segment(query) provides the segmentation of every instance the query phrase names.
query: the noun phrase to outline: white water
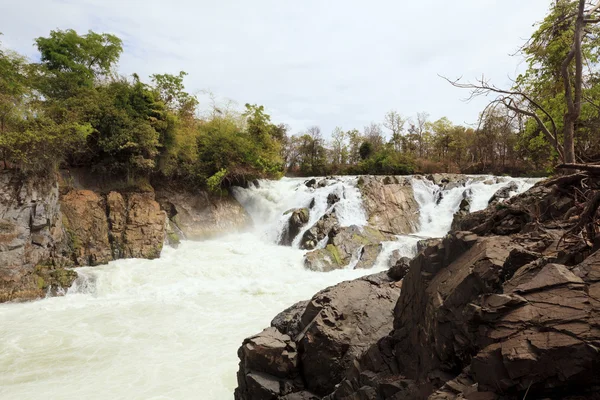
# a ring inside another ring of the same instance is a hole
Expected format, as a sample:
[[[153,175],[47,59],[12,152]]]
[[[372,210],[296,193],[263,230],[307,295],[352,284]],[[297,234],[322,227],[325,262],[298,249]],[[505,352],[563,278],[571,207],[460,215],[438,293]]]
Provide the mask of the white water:
[[[297,301],[309,298],[320,289],[336,283],[385,269],[391,252],[397,248],[406,256],[413,255],[416,237],[399,237],[398,242],[386,242],[375,268],[371,270],[345,269],[328,273],[311,272],[303,268],[303,250],[274,245],[284,223],[281,214],[288,209],[308,205],[316,197],[311,224],[327,211],[326,196],[334,190],[342,198],[336,211],[343,225],[364,225],[366,220],[354,178],[344,178],[333,185],[313,191],[305,187],[303,180],[286,179],[276,182],[261,181],[258,188],[237,191],[236,195],[252,216],[256,226],[255,232],[227,236],[216,240],[197,242],[184,241],[178,250],[165,248],[159,260],[122,260],[99,267],[78,269],[80,278],[66,296],[25,303],[0,305],[0,400],[47,399],[198,399],[209,400],[231,399],[236,383],[237,349],[244,338],[263,329],[277,313]],[[449,191],[439,205],[434,205],[435,188],[431,185],[415,182],[415,193],[422,210],[422,236],[445,234],[464,190]],[[480,208],[502,184],[485,187],[472,184],[474,205]],[[519,180],[524,190],[531,183]]]

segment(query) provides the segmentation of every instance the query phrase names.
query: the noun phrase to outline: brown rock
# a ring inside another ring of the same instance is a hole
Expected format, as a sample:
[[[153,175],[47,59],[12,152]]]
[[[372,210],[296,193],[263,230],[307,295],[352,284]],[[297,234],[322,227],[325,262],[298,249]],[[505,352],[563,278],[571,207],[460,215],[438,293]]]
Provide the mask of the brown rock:
[[[128,258],[146,258],[151,259],[159,257],[163,246],[165,235],[165,225],[166,213],[160,209],[159,204],[155,201],[152,193],[134,193],[129,195],[128,202],[127,224],[125,228],[123,252],[124,256]]]
[[[362,176],[359,181],[359,188],[362,194],[363,200],[363,206],[367,212],[369,225],[378,230],[394,234],[408,234],[414,232],[418,229],[419,221],[419,206],[415,199],[410,178],[400,177]]]
[[[216,196],[200,191],[196,192],[170,189],[161,189],[156,191],[156,200],[172,221],[184,235],[186,239],[199,240],[220,236],[228,233],[244,231],[252,225],[252,221],[249,215],[232,195]]]

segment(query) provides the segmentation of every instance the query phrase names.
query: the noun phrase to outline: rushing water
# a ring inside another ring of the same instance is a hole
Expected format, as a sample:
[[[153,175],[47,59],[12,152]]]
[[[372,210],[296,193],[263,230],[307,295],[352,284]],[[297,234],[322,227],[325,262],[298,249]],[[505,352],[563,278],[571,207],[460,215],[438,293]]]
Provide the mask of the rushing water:
[[[277,182],[261,181],[258,187],[237,190],[235,194],[256,222],[253,232],[231,235],[214,240],[199,242],[184,241],[178,249],[165,248],[159,260],[119,260],[105,266],[78,268],[80,277],[66,295],[27,303],[0,305],[0,400],[47,399],[231,399],[236,384],[237,350],[244,338],[263,329],[277,313],[297,301],[309,298],[320,289],[336,283],[385,269],[390,254],[398,248],[403,255],[412,255],[418,238],[409,236],[385,243],[375,268],[371,270],[344,269],[327,273],[311,272],[303,268],[303,250],[274,245],[286,220],[281,214],[289,208],[308,206],[315,197],[311,223],[328,211],[327,196],[334,191],[341,200],[335,211],[343,225],[365,225],[366,219],[354,177],[340,179],[314,191],[307,188],[300,179],[283,179]],[[436,204],[440,189],[426,181],[415,180],[413,184],[421,210],[421,231],[416,236],[441,236],[448,230],[465,188],[457,188],[445,192],[442,200]],[[491,195],[506,182],[490,185],[474,182],[467,185],[473,192],[473,209],[483,209]],[[520,192],[531,186],[533,181],[517,180]]]

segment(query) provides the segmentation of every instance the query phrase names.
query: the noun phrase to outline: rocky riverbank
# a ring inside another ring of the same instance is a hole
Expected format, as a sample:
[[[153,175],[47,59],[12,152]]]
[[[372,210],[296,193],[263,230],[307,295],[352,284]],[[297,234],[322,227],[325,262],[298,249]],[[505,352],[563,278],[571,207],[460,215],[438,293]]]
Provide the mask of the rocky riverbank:
[[[16,172],[4,170],[0,172],[0,302],[36,299],[51,294],[62,294],[78,276],[74,267],[99,265],[122,258],[159,258],[164,243],[177,244],[181,236],[196,239],[205,238],[247,228],[251,221],[241,205],[229,196],[215,197],[203,192],[192,192],[167,188],[156,190],[148,185],[131,187],[113,182],[100,182],[91,174],[81,171],[62,171],[61,175],[40,178],[24,176]]]
[[[417,256],[389,273],[343,283],[318,293],[308,302],[295,305],[274,319],[270,328],[244,342],[239,350],[240,362],[236,399],[325,399],[329,400],[404,399],[521,399],[526,398],[595,399],[600,388],[600,264],[595,219],[600,178],[585,173],[539,183],[526,193],[506,200],[498,193],[485,210],[469,214],[466,205],[456,214],[452,232],[443,239],[424,241]]]

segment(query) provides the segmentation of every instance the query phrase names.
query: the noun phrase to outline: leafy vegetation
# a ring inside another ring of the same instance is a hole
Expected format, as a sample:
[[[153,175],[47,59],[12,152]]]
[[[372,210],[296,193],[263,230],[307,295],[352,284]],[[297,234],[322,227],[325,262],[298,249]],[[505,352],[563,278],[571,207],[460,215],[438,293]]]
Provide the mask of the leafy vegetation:
[[[184,84],[186,73],[152,75],[146,83],[137,74],[127,78],[118,74],[117,64],[123,51],[123,42],[114,35],[91,32],[82,35],[72,30],[50,32],[49,36],[35,39],[40,62],[31,62],[21,55],[0,46],[0,160],[2,168],[17,168],[25,172],[40,173],[63,167],[87,167],[100,174],[144,181],[165,180],[206,187],[214,192],[257,178],[277,178],[286,173],[296,175],[353,174],[403,174],[441,172],[531,174],[548,173],[568,148],[558,133],[572,126],[577,160],[589,161],[600,158],[600,142],[596,133],[600,126],[599,29],[590,19],[580,20],[582,0],[557,0],[521,52],[529,67],[508,91],[495,88],[483,80],[474,85],[454,84],[472,89],[474,96],[492,92],[500,96],[481,113],[480,125],[471,127],[456,125],[446,118],[433,121],[424,112],[408,119],[396,111],[387,112],[380,123],[372,123],[360,130],[335,128],[326,141],[318,125],[290,137],[286,125],[275,124],[262,105],[248,104],[241,110],[213,107],[209,115],[200,116],[198,98],[186,91]],[[577,32],[582,32],[581,53],[585,66],[582,76],[581,104],[569,97],[569,88],[576,88],[580,63],[568,64]],[[581,107],[579,114],[572,112],[574,104]]]
[[[117,74],[116,66],[123,50],[121,40],[114,35],[91,32],[81,35],[72,30],[57,30],[35,40],[40,56],[40,63],[30,63],[22,56],[0,47],[0,156],[4,167],[39,173],[63,166],[88,167],[99,173],[134,179],[141,178],[174,179],[215,189],[219,186],[242,182],[257,177],[280,177],[284,169],[281,151],[285,129],[272,123],[263,106],[247,104],[244,112],[216,113],[207,118],[198,117],[198,99],[185,91],[183,81],[187,73],[151,75],[151,83],[143,82],[137,75],[127,78]]]

